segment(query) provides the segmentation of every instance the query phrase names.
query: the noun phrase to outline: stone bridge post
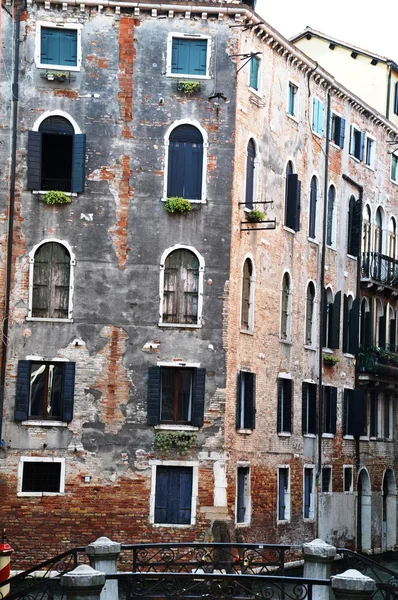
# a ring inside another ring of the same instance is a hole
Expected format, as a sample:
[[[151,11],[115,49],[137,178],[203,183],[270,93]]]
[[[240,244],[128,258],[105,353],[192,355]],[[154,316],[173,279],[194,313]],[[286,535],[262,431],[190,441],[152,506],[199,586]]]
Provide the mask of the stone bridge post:
[[[67,600],[100,600],[101,592],[105,583],[105,574],[95,570],[87,565],[80,565],[73,570],[61,576],[61,586],[65,589]]]
[[[350,569],[336,576],[331,577],[331,584],[336,600],[370,600],[376,589],[376,584],[374,580],[366,576],[354,569]]]
[[[303,544],[304,562],[303,578],[329,579],[331,574],[331,566],[336,554],[336,548],[320,539],[316,539],[311,542]],[[329,600],[330,594],[330,588],[325,586],[314,586],[313,591],[313,600]]]
[[[121,551],[121,544],[113,541],[106,537],[100,537],[94,542],[90,544],[86,547],[86,552],[90,559],[91,566],[96,570],[106,574],[115,573],[117,572],[117,559]],[[118,580],[107,580],[101,594],[101,600],[118,600]]]

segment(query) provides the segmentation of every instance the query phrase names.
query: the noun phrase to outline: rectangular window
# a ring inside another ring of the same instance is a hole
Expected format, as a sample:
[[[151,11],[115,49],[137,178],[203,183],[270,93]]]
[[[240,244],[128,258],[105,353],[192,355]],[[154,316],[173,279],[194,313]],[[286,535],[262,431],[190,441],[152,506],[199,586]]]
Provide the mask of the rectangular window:
[[[392,397],[386,394],[384,397],[384,439],[389,440],[393,438],[393,432],[392,428],[393,418],[393,404]]]
[[[208,39],[172,36],[169,39],[171,43],[171,59],[168,70],[169,74],[176,75],[195,77],[199,78],[208,76]]]
[[[375,150],[376,144],[375,140],[367,135],[366,137],[365,146],[365,164],[369,167],[373,169],[374,169],[375,159]]]
[[[337,388],[330,386],[323,386],[323,405],[324,409],[323,420],[323,433],[331,434],[335,435],[336,431],[337,405]]]
[[[81,64],[81,25],[70,24],[66,27],[59,23],[55,24],[44,22],[37,22],[36,35],[35,63],[38,68],[63,71],[79,71]]]
[[[286,174],[285,206],[285,226],[295,231],[300,231],[301,198],[301,182],[298,178],[298,175],[294,173]]]
[[[303,382],[302,385],[302,434],[316,434],[317,430],[316,423],[316,409],[317,387],[315,383]]]
[[[314,467],[304,467],[304,477],[303,512],[304,519],[314,519],[315,514],[314,491],[314,486],[315,482],[314,477]]]
[[[356,158],[357,160],[362,161],[364,156],[364,144],[365,134],[358,129],[353,125],[351,125],[350,146],[350,155]]]
[[[353,468],[350,466],[344,466],[343,469],[343,476],[344,492],[352,492],[353,490]]]
[[[312,126],[312,130],[319,135],[322,136],[324,132],[324,103],[317,98],[313,98],[313,113]]]
[[[255,429],[255,384],[256,378],[255,374],[250,372],[240,371],[238,375],[237,390],[237,402],[236,425],[236,429]]]
[[[331,467],[323,467],[322,470],[322,492],[325,493],[330,493],[332,490],[332,471]]]
[[[335,114],[336,113],[331,113],[330,132],[330,138],[338,147],[342,148],[344,147],[345,133],[345,120],[341,117]]]
[[[290,486],[289,467],[282,467],[278,469],[278,521],[290,520]]]
[[[261,60],[256,56],[252,55],[250,62],[250,70],[249,83],[249,87],[257,91],[260,91],[261,83]]]
[[[398,183],[398,167],[397,169],[398,163],[398,156],[392,153],[391,158],[391,179],[394,183]]]
[[[18,364],[18,371],[16,393],[15,416],[16,420],[24,420],[28,419],[37,420],[50,420],[71,421],[73,416],[74,383],[75,375],[75,363],[57,361],[51,362],[20,360]]]
[[[62,458],[42,458],[22,457],[19,464],[18,471],[18,495],[46,495],[59,494],[64,492],[65,471],[65,460]]]
[[[288,91],[288,98],[287,111],[290,116],[296,117],[297,115],[297,107],[298,91],[298,87],[291,82],[289,82]]]
[[[237,504],[236,523],[250,523],[250,471],[249,467],[238,467],[237,472]]]
[[[192,499],[193,471],[193,467],[165,466],[157,466],[156,471],[155,505],[154,522],[164,524],[180,524],[187,525],[191,524]]]
[[[394,114],[398,115],[398,80],[395,84],[395,88],[394,105]]]
[[[365,417],[366,406],[365,395],[363,391],[350,389],[344,389],[343,404],[343,435],[351,435],[358,437],[365,434],[365,426],[366,422]]]
[[[293,383],[291,379],[283,378],[278,378],[278,403],[277,426],[277,433],[292,433],[292,395]]]

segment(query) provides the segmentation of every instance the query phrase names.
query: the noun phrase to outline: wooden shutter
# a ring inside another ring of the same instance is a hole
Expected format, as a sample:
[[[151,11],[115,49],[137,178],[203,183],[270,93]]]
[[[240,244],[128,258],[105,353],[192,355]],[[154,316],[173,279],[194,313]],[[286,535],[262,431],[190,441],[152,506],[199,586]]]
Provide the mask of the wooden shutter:
[[[15,420],[25,420],[28,415],[28,411],[30,387],[30,371],[31,361],[25,360],[18,360],[18,366],[15,401]]]
[[[341,291],[337,292],[334,300],[330,326],[331,326],[330,335],[330,339],[329,343],[331,349],[335,349],[339,348],[340,326],[341,297]]]
[[[192,487],[192,475],[193,473],[192,468],[188,467],[181,468],[177,467],[174,473],[174,488],[178,490],[178,504],[175,508],[175,512],[173,511],[176,516],[177,520],[170,520],[171,523],[184,524],[191,524]]]
[[[284,432],[291,432],[292,430],[291,424],[292,418],[292,380],[288,379],[283,379],[284,384],[283,405],[283,421],[282,425],[283,429],[281,430]]]
[[[155,503],[155,523],[167,523],[167,509],[168,503],[173,501],[173,491],[171,472],[172,467],[164,467],[158,466],[156,470],[156,480]]]
[[[346,435],[350,433],[349,430],[349,400],[350,390],[346,389],[344,389],[343,394],[343,404],[342,425],[342,431],[343,435]]]
[[[384,306],[384,310],[383,315],[380,316],[379,321],[379,335],[378,344],[380,348],[385,349],[386,343],[386,310]]]
[[[389,328],[389,351],[395,353],[396,351],[396,323],[395,314],[393,319],[390,319]]]
[[[308,433],[313,434],[317,433],[316,407],[316,402],[317,388],[316,384],[308,384],[308,392],[309,396],[308,401],[308,407],[309,411],[308,414]]]
[[[350,232],[349,246],[348,253],[353,256],[358,257],[360,252],[361,244],[361,236],[362,214],[362,204],[360,200],[358,200],[353,203],[352,208],[351,223]]]
[[[283,387],[283,379],[278,379],[277,386],[277,402],[278,400],[277,409],[277,431],[278,433],[282,432],[282,415]]]
[[[207,58],[207,40],[185,40],[187,45],[189,49],[189,61],[187,74],[190,74],[200,76],[206,76]]]
[[[184,166],[183,179],[183,188],[182,197],[192,200],[201,200],[202,196],[202,183],[203,161],[203,143],[188,143],[188,142],[183,145],[184,152],[183,161]]]
[[[287,177],[287,190],[286,213],[286,217],[285,222],[286,226],[297,232],[300,228],[300,211],[301,189],[301,183],[298,179],[298,174],[289,174]]]
[[[335,387],[331,387],[330,390],[330,431],[329,433],[335,434],[336,432],[337,410],[337,388]]]
[[[322,325],[322,347],[327,347],[328,339],[327,340],[328,335],[327,326],[328,321],[327,319],[328,307],[327,290],[324,288],[322,292],[323,298],[323,304]]]
[[[161,380],[161,369],[157,366],[153,366],[148,368],[147,406],[147,421],[148,425],[157,425],[160,421],[160,402]]]
[[[319,101],[318,102],[318,115],[317,132],[321,135],[323,135],[324,131],[324,106],[323,102]]]
[[[255,429],[255,392],[256,374],[249,372],[245,372],[243,376],[244,376],[244,423],[243,425],[245,429]]]
[[[349,413],[350,433],[356,437],[363,435],[364,429],[364,409],[365,395],[363,391],[357,390],[350,390]]]
[[[75,363],[71,362],[65,362],[64,365],[63,394],[62,413],[62,421],[71,421],[73,417],[74,392],[75,378]]]
[[[55,65],[59,65],[59,45],[60,31],[53,28],[49,28],[41,27],[41,51],[40,62],[44,64]]]
[[[250,66],[250,82],[249,84],[252,89],[257,90],[258,90],[258,78],[259,68],[260,62],[258,58],[254,56],[251,57]]]
[[[247,470],[247,468],[238,468],[237,473],[237,522],[242,524],[245,520],[245,506],[244,499],[245,485],[245,481]]]
[[[251,277],[252,272],[250,259],[246,259],[244,264],[242,286],[242,296],[241,319],[241,328],[248,330],[249,328],[250,299]]]
[[[370,349],[373,345],[373,314],[372,305],[369,306],[369,311],[365,312],[365,322],[364,343],[365,349]]]
[[[365,136],[364,132],[358,132],[358,142],[359,146],[357,149],[357,158],[361,161],[363,161],[364,155],[364,144]]]
[[[27,185],[28,189],[37,190],[41,190],[41,173],[42,151],[42,136],[41,132],[29,131],[28,136],[27,162],[28,164],[28,181]]]
[[[186,42],[191,40],[186,40],[178,38],[173,38],[172,43],[172,67],[171,72],[174,73],[189,74],[189,49]]]
[[[395,90],[394,107],[394,112],[397,116],[398,114],[398,82],[396,82],[395,85]]]
[[[308,416],[308,386],[309,386],[308,382],[303,382],[302,385],[302,433],[305,434],[309,433],[308,428],[307,422]]]
[[[345,131],[345,121],[346,120],[341,117],[335,116],[334,121],[335,121],[335,125],[333,141],[335,142],[335,144],[342,148],[344,147]]]
[[[170,262],[171,256],[175,254],[169,255],[166,260],[164,272],[163,301],[163,308],[162,319],[164,323],[169,323],[178,322],[177,307],[178,277],[178,268],[171,266]]]
[[[252,140],[250,140],[247,147],[246,173],[246,183],[245,204],[246,208],[252,209],[253,207],[254,184],[255,154],[255,149],[254,144]]]
[[[50,299],[49,316],[53,318],[68,318],[70,281],[70,255],[65,246],[57,243],[51,243],[51,260]]]
[[[71,191],[75,193],[79,193],[84,191],[85,179],[85,160],[86,138],[85,134],[73,134],[72,155],[72,174]]]
[[[358,297],[354,299],[351,309],[350,314],[349,341],[348,339],[348,351],[353,354],[357,354],[359,347],[359,320],[360,298]]]
[[[59,40],[59,65],[69,67],[73,67],[77,66],[77,30],[63,30],[59,31],[60,35]]]
[[[309,237],[315,238],[316,232],[316,215],[317,193],[317,183],[315,177],[311,178],[310,193],[310,200],[309,223]]]
[[[288,488],[288,470],[285,468],[280,468],[279,472],[278,509],[278,520],[284,520],[286,516],[286,492]]]
[[[50,317],[51,280],[51,268],[52,250],[51,252],[52,242],[46,243],[39,247],[34,256],[33,281],[32,308],[32,316],[41,318]]]
[[[241,423],[241,417],[242,395],[242,373],[243,372],[239,371],[237,377],[237,388],[236,411],[236,428],[237,430],[243,428],[243,423]]]
[[[377,435],[377,396],[373,391],[370,396],[370,422],[369,433],[370,437],[376,437]]]
[[[344,293],[343,302],[343,352],[348,352],[349,340],[349,328],[350,320],[348,300],[348,296]]]
[[[205,395],[205,384],[206,368],[199,368],[195,370],[194,377],[194,396],[193,401],[192,424],[194,426],[200,427],[203,425],[204,417]]]
[[[184,181],[183,177],[184,169],[184,144],[178,141],[169,141],[168,162],[168,168],[167,191],[167,197],[183,197],[183,185]]]
[[[312,125],[312,129],[313,131],[317,131],[318,115],[318,100],[315,98],[313,98],[313,106]]]

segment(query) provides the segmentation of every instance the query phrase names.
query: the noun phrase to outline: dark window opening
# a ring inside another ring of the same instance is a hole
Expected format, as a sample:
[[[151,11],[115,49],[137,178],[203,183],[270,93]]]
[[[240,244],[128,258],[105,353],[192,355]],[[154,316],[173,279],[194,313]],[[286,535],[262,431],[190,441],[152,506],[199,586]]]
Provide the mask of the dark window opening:
[[[198,324],[199,272],[199,260],[191,251],[183,250],[177,250],[168,255],[165,262],[164,277],[163,302],[163,312],[162,319],[164,323]]]
[[[279,468],[278,475],[279,475],[278,488],[278,520],[286,520],[290,518],[290,509],[289,476],[289,469],[284,467],[285,468]]]
[[[237,472],[237,523],[242,523],[249,522],[250,516],[250,509],[249,505],[250,501],[250,472],[248,467],[238,467]]]
[[[301,193],[301,182],[298,178],[297,174],[293,173],[293,164],[289,161],[287,165],[286,172],[285,203],[285,209],[284,222],[285,226],[297,232],[300,228]]]
[[[317,387],[315,383],[303,382],[302,385],[302,434],[316,434],[317,430],[316,415],[316,409]]]
[[[158,466],[156,470],[155,514],[154,522],[168,524],[191,524],[192,489],[193,469],[189,467]]]
[[[72,162],[72,143],[73,137],[70,135],[43,134],[42,139],[42,175],[41,190],[55,190],[67,192],[71,192]]]
[[[70,255],[67,249],[61,244],[54,242],[49,242],[41,245],[36,252],[34,257],[33,280],[32,313],[32,317],[43,318],[68,318],[69,314],[70,268]]]
[[[314,283],[310,282],[307,287],[306,306],[306,345],[312,345],[313,341],[313,335],[314,313],[315,291]]]
[[[342,424],[343,428],[343,435],[352,435],[356,437],[366,434],[365,428],[366,426],[366,415],[365,415],[367,406],[364,392],[358,390],[348,389],[344,389],[343,406],[343,420]]]
[[[323,405],[324,409],[323,414],[323,433],[334,434],[336,433],[337,405],[337,388],[330,386],[323,386]]]
[[[310,196],[309,219],[309,237],[314,239],[316,236],[316,220],[317,198],[317,181],[315,177],[312,177],[311,181],[310,190]]]
[[[241,328],[245,330],[251,329],[252,325],[251,321],[252,311],[252,289],[251,291],[252,281],[253,266],[250,259],[246,259],[243,270],[242,289],[241,321]]]
[[[328,493],[332,491],[331,486],[331,481],[332,471],[331,467],[323,467],[322,470],[322,492],[324,493]]]
[[[278,378],[278,403],[277,426],[277,433],[292,433],[292,390],[293,388],[291,379],[283,378]]]
[[[24,461],[23,464],[22,487],[21,492],[60,492],[61,466],[61,462],[36,462]]]
[[[191,200],[202,200],[202,195],[203,153],[203,138],[200,132],[196,127],[189,125],[180,125],[172,130],[169,140],[167,192],[167,197],[181,197]]]
[[[193,370],[184,368],[161,368],[161,413],[160,418],[162,423],[190,423],[192,419],[193,378]]]
[[[334,242],[333,237],[334,211],[335,197],[335,187],[331,186],[328,192],[327,215],[327,245],[331,246]]]
[[[362,213],[360,200],[355,200],[354,196],[351,196],[349,202],[348,224],[347,241],[347,253],[352,256],[358,257],[360,251],[361,237],[361,213]]]
[[[314,518],[314,471],[312,467],[304,469],[304,518],[309,519]]]
[[[353,483],[353,474],[352,467],[345,467],[344,470],[344,492],[350,492],[352,491]]]
[[[236,425],[236,429],[255,429],[255,386],[256,378],[255,374],[250,372],[240,371],[238,375],[237,390],[237,402]]]
[[[255,180],[255,161],[256,155],[255,146],[253,140],[249,140],[247,148],[246,169],[246,186],[245,203],[245,207],[249,209],[253,209],[254,194]]]

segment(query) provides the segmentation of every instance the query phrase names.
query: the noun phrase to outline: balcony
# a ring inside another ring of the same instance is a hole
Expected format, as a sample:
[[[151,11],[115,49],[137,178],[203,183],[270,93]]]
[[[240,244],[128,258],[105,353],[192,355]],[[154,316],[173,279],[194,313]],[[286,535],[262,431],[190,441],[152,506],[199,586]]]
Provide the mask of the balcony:
[[[366,280],[395,289],[398,289],[398,260],[392,258],[377,252],[362,252],[361,276],[361,280]]]
[[[375,347],[367,349],[360,349],[358,356],[358,367],[359,373],[363,373],[375,375],[384,378],[398,378],[398,360],[397,347],[393,346],[390,350]]]

